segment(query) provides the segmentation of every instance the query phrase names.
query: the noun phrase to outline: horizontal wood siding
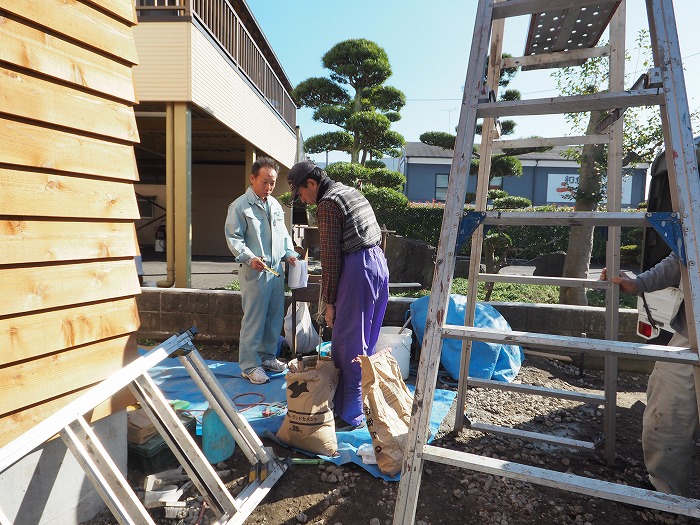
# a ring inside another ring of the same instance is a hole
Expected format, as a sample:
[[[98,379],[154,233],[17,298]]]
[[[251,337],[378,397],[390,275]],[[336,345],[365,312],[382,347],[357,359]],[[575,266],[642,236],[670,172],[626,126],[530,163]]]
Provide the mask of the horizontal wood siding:
[[[30,429],[84,393],[84,388],[70,393],[55,397],[41,403],[20,409],[0,417],[0,443],[7,443],[22,433],[22,429]],[[125,407],[132,403],[134,399],[130,392],[125,389],[98,406],[87,414],[85,418],[88,422],[93,422]]]
[[[139,216],[132,183],[115,181],[108,181],[74,177],[50,173],[22,171],[0,168],[4,189],[0,196],[0,209],[6,214],[45,216],[54,217],[127,219],[136,220]],[[10,187],[12,193],[5,191]]]
[[[140,102],[159,101],[182,102],[190,100],[190,22],[149,22],[134,26],[134,34],[139,54],[139,65],[134,68],[134,79],[137,98]]]
[[[196,26],[190,24],[192,47],[192,101],[200,107],[205,108],[225,124],[261,150],[272,156],[284,165],[289,167],[294,163],[296,148],[296,135],[279,118],[273,110],[258,95],[254,88],[242,78],[234,68]]]
[[[28,264],[39,263],[133,257],[135,253],[133,225],[129,222],[83,221],[59,220],[53,217],[46,220],[28,220],[24,219],[0,220],[0,265]],[[66,209],[74,211],[76,207],[70,204]],[[4,204],[0,198],[0,207]]]
[[[135,18],[132,0],[3,0],[0,10],[0,185],[0,286],[4,290],[0,307],[0,380],[4,394],[0,402],[0,447],[24,432],[139,356],[134,335],[139,326],[135,297],[140,291],[134,258],[138,251],[133,223],[139,216],[133,184],[138,179],[133,146],[138,137],[133,108],[135,99],[132,69],[137,60],[132,28]],[[123,408],[134,399],[125,391],[85,415],[91,421]]]
[[[27,68],[53,78],[111,95],[133,103],[135,98],[130,65],[116,62],[92,50],[86,49],[75,43],[55,38],[46,38],[46,33],[37,28],[26,25],[16,19],[5,17],[0,20],[0,60],[16,66]]]
[[[110,142],[73,133],[46,128],[40,124],[31,124],[0,117],[0,157],[6,163],[27,167],[36,167],[75,174],[91,175],[133,181],[138,180],[138,174],[132,145]]]
[[[13,15],[35,23],[43,28],[50,28],[49,34],[55,33],[66,39],[76,41],[87,47],[95,48],[114,57],[133,64],[137,63],[136,49],[134,45],[131,25],[113,17],[96,7],[104,3],[84,4],[80,1],[52,0],[3,0],[2,9]],[[107,3],[115,6],[124,2],[120,0],[111,0]]]
[[[0,413],[5,414],[29,405],[40,403],[51,397],[57,392],[70,392],[92,385],[107,377],[126,364],[123,359],[123,350],[126,346],[130,335],[103,341],[40,357],[0,369],[0,380],[3,386],[3,396],[0,396]]]
[[[0,365],[5,365],[11,362],[30,360],[43,355],[56,353],[65,349],[113,337],[131,331],[136,331],[138,327],[138,312],[134,300],[128,299],[108,301],[95,304],[61,308],[44,313],[30,313],[26,315],[9,317],[0,319],[0,344],[3,350],[0,354]]]
[[[30,74],[0,67],[0,104],[3,113],[16,117],[26,118],[52,125],[68,128],[81,132],[101,135],[126,141],[138,142],[138,134],[135,118],[132,108],[122,103],[114,102],[98,96],[32,76]]]

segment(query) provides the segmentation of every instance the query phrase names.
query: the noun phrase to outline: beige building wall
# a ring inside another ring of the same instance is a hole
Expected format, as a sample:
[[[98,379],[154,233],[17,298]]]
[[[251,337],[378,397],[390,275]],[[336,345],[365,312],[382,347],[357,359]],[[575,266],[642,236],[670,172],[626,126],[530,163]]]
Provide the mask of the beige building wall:
[[[192,54],[192,102],[206,110],[241,136],[288,168],[292,166],[295,160],[296,145],[296,135],[256,92],[255,87],[248,83],[224,56],[193,24],[191,30]]]
[[[224,225],[229,204],[246,190],[249,177],[244,172],[244,166],[199,166],[193,175],[192,188],[192,214],[193,234],[192,253],[196,255],[209,256],[231,256],[224,237]]]
[[[136,25],[133,29],[134,38],[138,54],[139,64],[133,68],[134,83],[136,91],[136,95],[139,102],[157,101],[190,101],[190,49],[191,23],[187,22],[178,23],[172,22],[149,22]]]

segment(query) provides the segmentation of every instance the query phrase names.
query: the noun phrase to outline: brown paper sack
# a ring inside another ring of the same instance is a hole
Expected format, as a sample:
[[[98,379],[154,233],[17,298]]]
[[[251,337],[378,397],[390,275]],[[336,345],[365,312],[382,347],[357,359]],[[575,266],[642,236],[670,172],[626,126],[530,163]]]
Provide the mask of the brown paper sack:
[[[338,372],[332,361],[318,361],[317,368],[296,373],[296,360],[292,360],[286,377],[287,387],[286,391],[288,410],[281,427],[276,435],[278,439],[297,448],[321,455],[332,456],[337,452],[337,441],[335,429],[333,410],[333,399],[338,383]]]
[[[413,397],[403,381],[399,365],[389,350],[383,350],[371,356],[358,356],[362,369],[362,392],[364,409],[378,466],[382,473],[393,476],[400,472],[409,428]]]

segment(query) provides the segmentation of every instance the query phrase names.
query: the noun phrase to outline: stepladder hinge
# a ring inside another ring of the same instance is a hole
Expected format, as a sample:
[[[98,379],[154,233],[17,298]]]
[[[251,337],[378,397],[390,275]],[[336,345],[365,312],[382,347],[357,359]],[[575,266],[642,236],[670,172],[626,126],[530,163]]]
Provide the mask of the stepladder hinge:
[[[486,213],[484,212],[472,211],[465,214],[461,219],[459,225],[456,242],[455,253],[459,252],[461,248],[464,244],[471,236],[478,227],[478,226],[482,224],[486,217]]]
[[[682,225],[677,212],[650,212],[646,214],[647,220],[654,229],[662,238],[684,265],[686,265],[686,255],[682,231]]]

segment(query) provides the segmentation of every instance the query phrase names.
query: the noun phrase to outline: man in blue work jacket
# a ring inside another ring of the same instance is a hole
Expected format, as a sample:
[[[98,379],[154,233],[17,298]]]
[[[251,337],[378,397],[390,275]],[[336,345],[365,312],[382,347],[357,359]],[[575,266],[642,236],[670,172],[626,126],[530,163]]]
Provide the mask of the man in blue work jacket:
[[[276,183],[279,167],[273,159],[261,156],[252,166],[251,184],[247,191],[229,206],[225,227],[226,241],[237,262],[242,263],[239,275],[243,313],[240,335],[239,352],[239,363],[243,376],[255,385],[268,382],[269,378],[265,371],[283,372],[287,365],[276,358],[278,341],[280,337],[284,318],[284,271],[281,263],[285,261],[294,266],[297,259],[292,240],[286,228],[283,209],[277,200],[271,195]]]

